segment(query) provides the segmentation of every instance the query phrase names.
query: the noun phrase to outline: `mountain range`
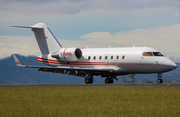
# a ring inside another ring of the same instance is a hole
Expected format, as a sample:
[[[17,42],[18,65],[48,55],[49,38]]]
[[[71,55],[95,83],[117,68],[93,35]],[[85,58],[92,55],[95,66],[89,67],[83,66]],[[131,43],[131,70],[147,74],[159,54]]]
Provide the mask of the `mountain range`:
[[[8,57],[3,59],[0,59],[0,84],[86,84],[84,83],[84,79],[83,77],[73,76],[65,74],[54,73],[52,74],[49,72],[44,72],[42,73],[37,70],[39,69],[33,68],[25,68],[17,67],[15,63],[12,55]],[[180,83],[180,68],[178,67],[178,68],[172,71],[165,73],[164,72],[162,77],[164,81],[164,83],[167,83],[169,78],[171,81],[171,83]],[[17,57],[23,65],[29,65],[44,66],[44,64],[40,63],[39,64],[36,56],[24,56],[17,54],[16,55]],[[146,83],[149,81],[153,81],[151,82],[156,83],[157,78],[157,74],[136,74],[135,77],[135,83]],[[131,77],[130,79],[129,75],[125,75],[127,76],[120,76],[116,77],[119,79],[118,81],[114,80],[114,83],[124,83],[125,81],[129,83],[131,82]],[[94,76],[94,83],[99,84],[104,84],[105,80],[105,78],[101,78],[100,76]],[[180,63],[175,63],[178,65],[176,66],[180,66]]]

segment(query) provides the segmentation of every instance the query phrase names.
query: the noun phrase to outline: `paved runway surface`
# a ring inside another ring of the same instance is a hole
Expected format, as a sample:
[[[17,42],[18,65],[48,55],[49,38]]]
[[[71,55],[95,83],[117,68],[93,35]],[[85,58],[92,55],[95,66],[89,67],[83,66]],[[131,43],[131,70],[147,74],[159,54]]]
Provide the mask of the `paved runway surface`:
[[[133,84],[127,83],[129,84],[37,84],[33,85],[35,84],[31,85],[26,84],[24,85],[2,85],[1,83],[0,88],[44,88],[59,87],[80,87],[85,88],[92,87],[90,88],[97,87],[180,87],[180,84],[171,83],[170,85],[166,84],[167,83],[159,84],[150,84],[152,83],[145,84],[141,83],[143,84]]]

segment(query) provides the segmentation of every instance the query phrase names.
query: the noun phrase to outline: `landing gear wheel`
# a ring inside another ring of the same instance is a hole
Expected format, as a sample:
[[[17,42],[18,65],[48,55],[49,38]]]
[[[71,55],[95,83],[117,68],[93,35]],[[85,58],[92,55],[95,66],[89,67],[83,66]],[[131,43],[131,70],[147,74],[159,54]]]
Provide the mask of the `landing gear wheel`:
[[[106,78],[105,81],[106,85],[107,84],[113,83],[113,78]]]
[[[85,83],[88,84],[92,84],[93,82],[93,78],[87,78],[86,76],[85,81]]]
[[[157,79],[157,83],[160,84],[158,83],[163,83],[163,79]]]

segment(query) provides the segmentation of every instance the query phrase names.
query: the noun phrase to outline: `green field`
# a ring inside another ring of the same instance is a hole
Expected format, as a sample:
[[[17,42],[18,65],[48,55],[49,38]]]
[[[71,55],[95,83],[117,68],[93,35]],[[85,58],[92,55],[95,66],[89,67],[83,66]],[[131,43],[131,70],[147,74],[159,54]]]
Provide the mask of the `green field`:
[[[153,116],[158,117],[180,117],[180,88],[127,88],[120,87],[116,88],[13,88],[0,88],[0,117],[45,117],[59,117],[69,116],[78,117],[83,116],[88,117],[95,116],[102,117],[106,116],[113,117],[134,117],[138,116],[151,117]]]

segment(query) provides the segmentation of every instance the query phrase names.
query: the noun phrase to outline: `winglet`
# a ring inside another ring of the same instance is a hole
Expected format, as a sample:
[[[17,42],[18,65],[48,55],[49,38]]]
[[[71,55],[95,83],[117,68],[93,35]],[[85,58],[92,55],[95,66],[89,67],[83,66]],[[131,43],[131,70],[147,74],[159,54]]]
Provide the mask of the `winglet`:
[[[22,65],[14,53],[13,56],[16,64],[18,67],[22,67]]]

